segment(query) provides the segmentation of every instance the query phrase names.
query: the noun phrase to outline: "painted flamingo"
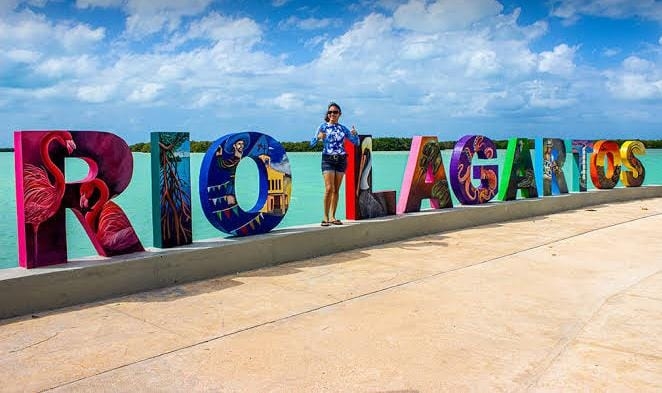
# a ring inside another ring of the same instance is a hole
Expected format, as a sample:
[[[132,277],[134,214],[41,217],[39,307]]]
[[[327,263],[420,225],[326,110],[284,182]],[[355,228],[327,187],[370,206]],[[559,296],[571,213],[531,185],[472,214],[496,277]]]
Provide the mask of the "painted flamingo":
[[[25,224],[31,225],[33,232],[34,259],[37,260],[38,254],[38,229],[41,224],[57,213],[60,207],[65,191],[65,179],[63,173],[53,162],[49,155],[49,147],[52,142],[56,142],[66,148],[68,154],[72,153],[76,146],[70,133],[65,131],[55,131],[47,134],[40,140],[40,155],[45,168],[30,164],[25,164],[23,170]],[[53,176],[54,182],[50,179],[49,174]]]
[[[84,210],[88,210],[84,216],[86,222],[92,230],[104,251],[111,255],[134,251],[142,251],[143,248],[137,235],[128,218],[121,208],[116,204],[109,200],[109,190],[107,184],[98,177],[88,182],[82,184],[80,188],[80,207]],[[99,199],[90,207],[90,202],[94,195]]]

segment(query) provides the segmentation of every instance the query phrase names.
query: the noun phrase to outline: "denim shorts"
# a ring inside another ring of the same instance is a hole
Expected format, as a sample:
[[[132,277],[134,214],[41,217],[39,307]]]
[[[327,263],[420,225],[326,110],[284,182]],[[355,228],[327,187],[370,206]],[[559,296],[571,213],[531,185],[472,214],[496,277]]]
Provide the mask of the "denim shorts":
[[[344,173],[346,169],[347,165],[347,159],[345,154],[322,154],[322,158],[321,167],[322,172],[333,171],[340,173]]]

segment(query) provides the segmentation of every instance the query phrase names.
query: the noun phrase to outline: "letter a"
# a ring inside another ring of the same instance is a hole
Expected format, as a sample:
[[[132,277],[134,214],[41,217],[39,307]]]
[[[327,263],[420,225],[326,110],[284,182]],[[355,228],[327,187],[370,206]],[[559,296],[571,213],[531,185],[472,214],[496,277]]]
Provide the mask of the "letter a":
[[[431,136],[414,136],[412,140],[409,156],[402,183],[400,196],[397,207],[397,214],[420,211],[422,199],[430,199],[431,207],[437,209],[453,207],[450,191],[437,137]]]

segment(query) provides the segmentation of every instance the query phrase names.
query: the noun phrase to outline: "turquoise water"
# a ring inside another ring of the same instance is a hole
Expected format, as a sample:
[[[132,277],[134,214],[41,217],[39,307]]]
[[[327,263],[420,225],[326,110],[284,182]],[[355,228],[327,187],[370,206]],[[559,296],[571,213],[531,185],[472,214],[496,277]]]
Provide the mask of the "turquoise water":
[[[317,223],[322,219],[323,183],[320,170],[320,153],[306,153],[288,153],[293,175],[293,187],[290,208],[278,228]],[[125,192],[114,199],[126,212],[145,247],[152,247],[150,154],[134,152],[134,169],[133,180]],[[0,172],[0,234],[0,268],[13,267],[17,265],[15,189],[13,153],[0,153],[0,166],[7,169]],[[409,152],[373,152],[373,191],[395,190],[399,192]],[[191,169],[193,197],[193,230],[194,240],[224,237],[228,236],[209,225],[201,210],[197,191],[199,169],[204,153],[192,153],[191,158]],[[238,169],[237,192],[238,202],[244,210],[250,209],[256,202],[257,171],[253,160],[242,160]],[[96,254],[90,242],[73,214],[67,211],[67,231],[69,258],[72,259]],[[662,184],[662,150],[650,149],[640,158],[646,169],[645,185]],[[67,181],[81,180],[86,172],[85,164],[79,159],[67,159],[66,164]],[[344,187],[342,187],[337,217],[344,218]],[[444,164],[448,170],[451,150],[442,151]],[[506,151],[499,150],[497,163],[501,164]],[[454,206],[459,205],[453,195]],[[429,208],[429,203],[424,203],[423,208]],[[476,165],[482,160],[475,160]]]

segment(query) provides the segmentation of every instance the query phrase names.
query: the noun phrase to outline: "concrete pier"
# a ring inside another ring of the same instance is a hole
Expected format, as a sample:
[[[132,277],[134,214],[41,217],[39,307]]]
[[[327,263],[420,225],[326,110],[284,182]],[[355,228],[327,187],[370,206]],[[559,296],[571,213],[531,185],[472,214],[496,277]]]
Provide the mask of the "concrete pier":
[[[323,248],[320,255],[278,265],[0,321],[0,372],[2,391],[145,392],[213,391],[234,392],[300,392],[581,391],[662,391],[662,234],[662,196],[570,207],[575,198],[569,197],[566,211],[542,213],[508,221],[496,221],[503,209],[538,202],[528,201],[468,209],[470,221],[495,214],[495,220],[476,227],[457,219],[456,228],[344,251]],[[380,222],[304,230],[297,243],[304,249],[317,238],[362,241],[354,237],[387,232]],[[418,230],[425,232],[434,227],[428,221],[446,221],[447,215],[422,213]],[[281,261],[298,255],[272,250],[270,256]],[[208,252],[203,249],[178,251],[184,255]],[[391,219],[412,227],[408,217]],[[285,231],[269,237],[288,237]],[[38,286],[22,289],[39,292]]]
[[[646,198],[662,197],[662,185],[565,194],[560,196],[504,202],[492,202],[482,205],[457,207],[348,223],[340,227],[326,228],[315,225],[275,230],[267,234],[242,238],[222,238],[196,242],[192,245],[175,249],[154,249],[144,252],[110,258],[96,257],[38,269],[0,269],[0,319],[51,309],[85,303],[148,290],[310,258],[387,243],[419,236],[555,213],[598,204]]]

